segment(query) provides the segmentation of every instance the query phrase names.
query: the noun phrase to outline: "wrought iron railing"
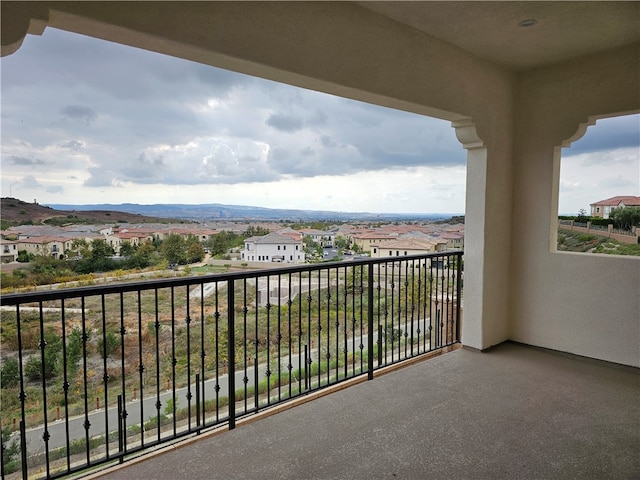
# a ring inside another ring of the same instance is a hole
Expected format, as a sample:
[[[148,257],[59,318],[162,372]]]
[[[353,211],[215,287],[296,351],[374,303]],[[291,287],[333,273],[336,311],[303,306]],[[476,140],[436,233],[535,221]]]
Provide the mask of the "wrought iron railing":
[[[3,295],[1,317],[2,387],[1,391],[2,477],[56,478],[112,462],[120,462],[138,452],[224,424],[234,429],[236,420],[287,400],[366,374],[371,380],[374,370],[457,343],[461,324],[462,251],[426,255],[377,259],[360,258],[350,261],[191,277]]]

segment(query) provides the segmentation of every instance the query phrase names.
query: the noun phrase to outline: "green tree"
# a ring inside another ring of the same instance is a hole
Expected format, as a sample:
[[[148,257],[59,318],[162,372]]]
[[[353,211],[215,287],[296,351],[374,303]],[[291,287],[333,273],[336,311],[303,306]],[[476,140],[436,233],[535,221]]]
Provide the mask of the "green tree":
[[[625,207],[623,208],[616,208],[612,210],[609,217],[613,222],[615,227],[627,230],[632,230],[632,227],[640,226],[640,207]]]
[[[18,253],[17,261],[21,263],[27,263],[31,261],[35,256],[34,255],[27,252],[27,250],[20,250]]]
[[[129,242],[125,242],[120,245],[120,248],[119,253],[121,257],[130,258],[135,255],[136,251],[136,249],[134,245]]]
[[[186,253],[186,259],[187,263],[195,263],[200,262],[204,259],[205,255],[205,251],[200,242],[196,239],[195,241],[191,241],[188,245]]]
[[[169,264],[186,264],[186,243],[183,237],[177,234],[170,234],[168,238],[161,243],[160,250],[162,256],[166,259]]]
[[[243,233],[244,238],[247,238],[255,236],[263,236],[269,233],[269,229],[259,226],[250,225],[247,230]]]
[[[53,331],[49,331],[44,334],[46,344],[44,350],[44,379],[52,379],[58,373],[60,352],[62,347],[61,340]],[[31,380],[42,380],[43,373],[42,360],[42,356],[40,352],[30,356],[25,365],[24,374]]]
[[[106,358],[115,353],[120,346],[120,341],[118,335],[112,331],[107,331],[104,336],[98,340],[98,350],[103,358]]]

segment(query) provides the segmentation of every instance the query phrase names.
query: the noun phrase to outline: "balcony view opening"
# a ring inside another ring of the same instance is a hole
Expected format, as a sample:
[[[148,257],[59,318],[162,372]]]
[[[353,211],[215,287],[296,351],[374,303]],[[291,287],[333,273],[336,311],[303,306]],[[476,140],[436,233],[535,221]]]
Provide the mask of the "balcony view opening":
[[[363,376],[372,380],[373,372],[419,356],[446,351],[460,342],[466,155],[449,122],[320,93],[48,28],[41,37],[28,36],[18,53],[2,58],[2,292],[1,329],[3,478],[53,478],[114,461],[224,424],[232,428],[236,420],[289,400]]]
[[[594,125],[588,127],[584,136],[571,144],[569,148],[563,148],[560,169],[557,251],[640,256],[640,114],[608,118],[598,119]]]

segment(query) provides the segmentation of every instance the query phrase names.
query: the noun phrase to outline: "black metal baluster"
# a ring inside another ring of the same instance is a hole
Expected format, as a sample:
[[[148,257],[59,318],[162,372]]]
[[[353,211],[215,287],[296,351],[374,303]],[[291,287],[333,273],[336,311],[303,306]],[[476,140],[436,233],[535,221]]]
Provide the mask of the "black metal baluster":
[[[22,478],[26,480],[28,472],[27,461],[26,434],[24,424],[25,426],[26,414],[26,394],[24,382],[24,363],[22,343],[22,330],[20,310],[20,304],[16,304],[16,324],[18,355],[19,381],[19,395],[21,416],[20,425],[20,442]]]
[[[373,269],[373,263],[368,264],[367,289],[367,342],[368,356],[367,360],[368,372],[368,379],[373,380],[374,362],[374,309],[373,296],[374,292],[373,283],[374,278]],[[361,319],[361,344],[363,343],[362,336],[362,316]],[[362,371],[362,351],[361,353],[361,373]],[[361,306],[361,316],[363,309]]]
[[[336,383],[340,378],[340,357],[341,359],[340,350],[340,303],[341,299],[340,290],[340,272],[338,268],[336,268],[336,319],[335,323],[336,331],[336,351],[335,356],[336,360]],[[327,309],[330,310],[330,306],[327,302]],[[344,363],[347,364],[347,361],[345,357]],[[346,355],[346,352],[343,353]],[[345,275],[346,277],[346,270]],[[346,305],[345,308],[346,311]]]
[[[140,418],[144,419],[144,372],[145,370],[143,352],[142,325],[142,297],[141,292],[139,289],[137,292],[138,340],[138,382],[140,413]],[[123,379],[122,395],[123,401],[122,422],[124,434],[124,442],[123,446],[125,451],[127,450],[126,421],[128,414],[126,407],[126,385]],[[121,322],[122,352],[122,373],[124,377],[125,360],[124,353],[124,336],[126,332],[123,321]],[[122,308],[123,300],[121,295],[121,319],[124,315]]]
[[[175,302],[175,290],[173,286],[170,287],[171,309],[171,359],[172,375],[171,379],[172,401],[171,408],[172,406],[172,412],[173,434],[175,436],[177,432],[176,405],[176,380],[177,382],[176,373],[176,367],[177,363],[175,342],[176,338],[175,328],[176,324],[175,317],[175,311],[176,307]],[[160,429],[160,418],[158,418],[158,426]]]
[[[266,276],[266,298],[267,296],[266,310],[266,372],[265,372],[267,384],[266,393],[267,396],[266,401],[267,405],[271,405],[271,395],[270,391],[271,387],[271,355],[270,357],[271,349],[271,340],[270,325],[271,321],[270,312],[271,308],[270,297],[270,276]]]
[[[440,281],[441,279],[440,288],[440,322],[439,326],[440,330],[440,346],[446,345],[446,340],[444,328],[444,324],[446,313],[442,308],[446,308],[445,297],[445,292],[446,288],[445,281],[445,263],[446,259],[443,255],[440,258]]]
[[[119,423],[119,436],[118,451],[121,453],[126,450],[126,425],[125,421],[126,417],[126,383],[125,360],[125,345],[124,336],[126,333],[124,322],[124,301],[123,292],[120,292],[119,296],[120,312],[120,327],[119,332],[120,336],[121,362],[121,388],[122,394],[118,397],[119,405],[121,402],[121,409],[118,413]],[[121,433],[120,428],[124,426],[124,428]],[[124,458],[120,455],[120,462]],[[121,436],[123,431],[125,436]]]
[[[277,334],[276,338],[277,342],[277,378],[276,380],[278,392],[278,401],[282,400],[281,393],[282,390],[281,385],[281,380],[282,376],[281,367],[282,360],[281,353],[281,343],[282,339],[281,328],[281,299],[282,293],[281,276],[282,275],[278,274],[278,285],[277,290],[278,294],[277,309]]]
[[[155,404],[156,412],[156,417],[158,421],[157,430],[157,441],[160,442],[161,438],[160,424],[161,406],[162,408],[161,395],[160,357],[159,344],[159,333],[161,327],[159,319],[159,305],[158,290],[157,287],[154,291],[155,311],[155,350],[156,372],[156,400]],[[140,416],[140,421],[142,429],[141,440],[143,447],[145,438],[144,431],[144,417]]]
[[[63,387],[65,403],[64,407],[65,411],[65,443],[66,451],[67,471],[71,469],[70,448],[69,408],[69,398],[68,396],[69,392],[68,363],[69,362],[67,348],[68,336],[66,330],[66,320],[65,299],[61,299],[61,312],[62,334],[63,366]],[[75,371],[75,365],[71,369]],[[73,361],[77,360],[74,356]]]
[[[219,366],[220,362],[219,347],[219,337],[220,333],[219,328],[219,319],[220,315],[219,308],[219,294],[218,285],[216,281],[215,287],[214,308],[215,308],[214,315],[215,345],[214,344],[215,351],[215,384],[214,388],[215,394],[215,413],[216,423],[220,422],[220,399],[219,395],[220,389],[220,375]]]
[[[200,292],[200,338],[201,336],[200,352],[201,366],[200,364],[201,381],[202,383],[200,391],[200,395],[196,394],[201,407],[200,409],[202,417],[200,421],[200,415],[198,415],[199,426],[201,421],[202,425],[206,423],[205,416],[205,404],[206,400],[205,387],[206,376],[205,371],[205,360],[206,356],[205,345],[205,315],[204,296],[205,298],[204,289],[204,284],[200,284],[201,291]]]
[[[287,334],[288,342],[287,340],[288,350],[288,362],[287,366],[288,370],[288,398],[292,397],[292,373],[293,368],[292,357],[292,293],[292,277],[290,271],[288,274],[288,293],[287,297],[288,315],[288,329]]]
[[[88,370],[87,365],[87,346],[88,336],[86,328],[86,317],[85,296],[81,297],[82,334],[83,356],[83,378],[84,400],[84,408],[85,420],[83,424],[85,431],[86,460],[87,464],[90,464],[90,450],[89,431],[91,424],[89,420],[88,392],[87,377]]]
[[[228,366],[228,399],[229,429],[235,429],[236,412],[235,411],[235,297],[234,280],[230,279],[227,284],[228,306],[227,310],[228,320],[227,328]]]
[[[259,406],[259,363],[258,365],[259,357],[259,305],[260,301],[259,296],[259,278],[255,278],[255,283],[255,332],[255,336],[254,345],[255,349],[254,354],[254,406],[257,413]]]
[[[196,400],[196,406],[195,404],[196,412],[196,425],[198,429],[198,435],[200,432],[201,421],[200,412],[200,374],[196,372],[195,377]]]
[[[43,433],[42,437],[45,443],[45,453],[47,477],[50,477],[49,444],[50,434],[48,430],[47,399],[47,394],[46,383],[47,379],[46,360],[46,347],[47,343],[45,339],[44,328],[44,317],[42,300],[39,303],[39,321],[40,343],[39,343],[41,366],[42,391],[43,407]]]
[[[356,319],[355,314],[355,302],[353,306],[354,314],[352,321],[352,332],[354,338],[356,335],[356,324],[359,323],[359,342],[358,346],[359,350],[359,372],[364,374],[364,365],[365,347],[368,348],[368,339],[366,347],[364,338],[365,334],[364,320],[365,312],[364,313],[365,304],[364,300],[365,296],[365,265],[361,265],[359,268],[359,284],[357,290],[359,297],[359,319]],[[353,351],[354,357],[353,363],[355,368],[355,346]],[[369,325],[367,319],[367,330],[369,330]],[[371,349],[370,353],[372,356],[373,352]],[[366,292],[368,293],[368,284]],[[367,368],[369,363],[367,359]],[[356,294],[354,291],[354,299]],[[369,308],[367,305],[367,313]]]
[[[102,345],[103,367],[103,378],[102,378],[104,386],[104,405],[103,403],[105,420],[105,440],[106,456],[108,460],[110,457],[109,441],[108,398],[108,381],[109,379],[107,357],[108,355],[107,350],[110,340],[108,340],[106,322],[105,295],[101,294],[101,307],[102,329]]]
[[[429,296],[428,302],[429,314],[429,333],[430,337],[429,342],[429,351],[436,349],[437,341],[434,337],[434,335],[437,335],[437,328],[434,332],[434,316],[436,313],[434,310],[434,273],[433,269],[434,265],[434,259],[437,257],[431,257],[429,264],[429,288],[428,292]]]
[[[298,383],[298,391],[301,392],[302,388],[302,381],[300,377],[302,370],[302,337],[303,333],[302,326],[302,272],[299,272],[298,275],[298,350],[298,370],[299,374]]]
[[[243,358],[244,356],[243,362],[244,374],[243,378],[244,390],[244,413],[247,413],[248,409],[248,384],[249,380],[248,375],[248,339],[247,322],[248,318],[247,291],[247,280],[245,277],[243,280]]]
[[[311,350],[313,345],[311,323],[311,314],[313,298],[311,294],[312,275],[309,271],[308,281],[307,308],[307,348],[305,348],[305,387],[307,390],[311,388],[311,380],[310,382],[311,371],[312,355]]]
[[[119,463],[123,463],[123,457],[121,454],[124,450],[124,433],[125,429],[123,427],[123,399],[122,395],[117,395],[117,406],[118,428],[117,430],[118,434],[118,452],[120,453],[119,458]]]
[[[343,316],[344,342],[344,346],[343,346],[345,358],[344,365],[344,378],[348,378],[348,369],[349,365],[348,356],[348,317],[349,319],[348,298],[349,291],[348,284],[348,270],[345,266],[344,271],[345,279],[343,291],[344,314]],[[355,320],[355,312],[354,303],[355,293],[352,293],[352,307],[351,311],[352,319]],[[352,339],[354,339],[355,335],[354,323],[352,321],[351,326],[351,331]],[[355,356],[355,348],[352,348],[352,365],[354,368]]]
[[[457,260],[456,283],[456,342],[461,342],[461,324],[462,314],[461,310],[462,294],[462,282],[463,262],[463,258],[462,253],[458,253],[456,259]]]
[[[186,324],[187,348],[187,394],[186,392],[187,406],[188,430],[192,431],[192,418],[191,414],[192,410],[191,371],[191,337],[190,326],[191,322],[190,311],[190,295],[189,284],[186,287],[186,298],[185,302],[186,306],[186,316],[185,320]]]
[[[325,355],[326,359],[327,381],[327,385],[331,384],[330,377],[330,363],[332,355],[331,352],[331,347],[330,336],[331,328],[330,324],[331,318],[330,314],[331,292],[331,284],[330,280],[331,276],[330,268],[326,270],[327,280],[327,291],[326,295],[327,315],[326,335],[327,339],[327,345],[326,349],[327,351]],[[319,316],[321,313],[320,309]]]

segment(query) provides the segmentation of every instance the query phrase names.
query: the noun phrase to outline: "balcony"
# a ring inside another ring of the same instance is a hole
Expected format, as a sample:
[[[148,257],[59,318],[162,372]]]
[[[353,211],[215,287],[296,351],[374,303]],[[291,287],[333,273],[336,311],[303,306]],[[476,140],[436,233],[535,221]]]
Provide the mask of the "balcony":
[[[2,383],[3,475],[27,478],[57,478],[117,462],[176,441],[222,427],[233,430],[237,421],[253,417],[291,400],[307,398],[327,389],[374,377],[375,371],[446,350],[459,343],[461,319],[462,251],[385,259],[365,259],[255,271],[6,295],[2,296],[2,330],[3,376]]]
[[[507,342],[486,352],[463,348],[392,372],[260,420],[221,434],[204,435],[178,448],[166,449],[146,459],[91,476],[103,480],[195,478],[200,479],[261,478],[298,479],[371,479],[392,478],[415,479],[431,478],[468,479],[597,479],[636,478],[640,472],[639,448],[640,442],[640,383],[636,369]]]

